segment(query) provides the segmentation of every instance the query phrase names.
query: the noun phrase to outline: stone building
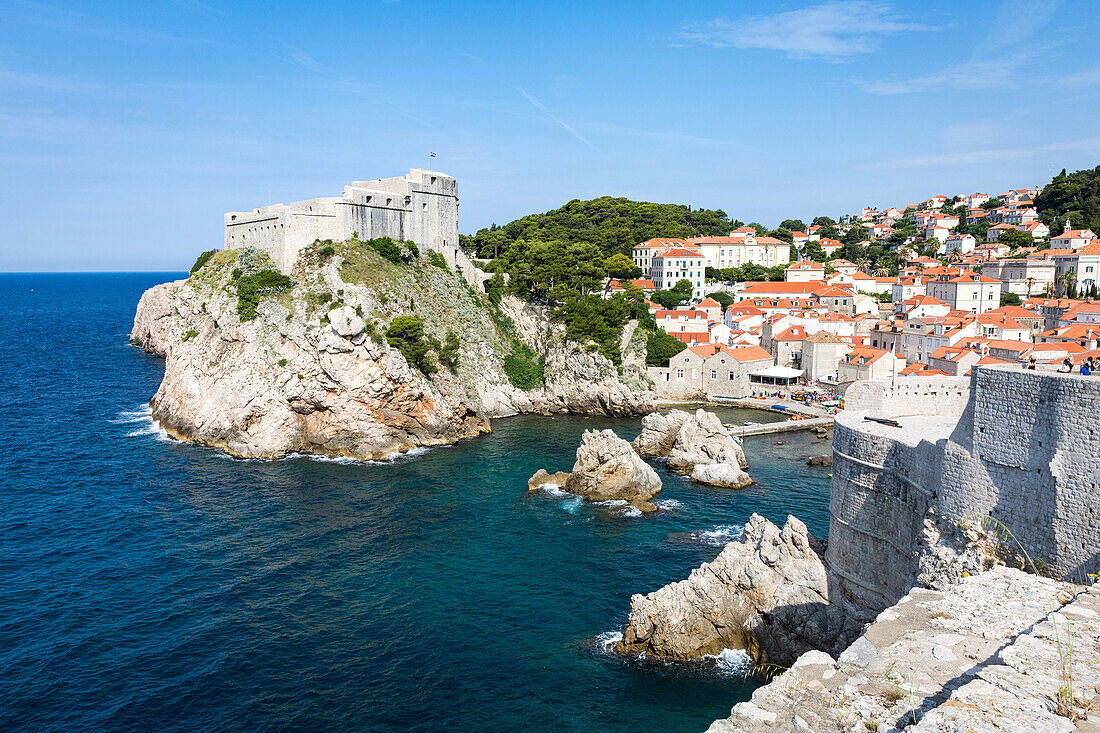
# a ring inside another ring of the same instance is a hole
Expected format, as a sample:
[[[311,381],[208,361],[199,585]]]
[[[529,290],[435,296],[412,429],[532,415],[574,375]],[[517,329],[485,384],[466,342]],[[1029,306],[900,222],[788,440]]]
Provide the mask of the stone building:
[[[749,373],[770,366],[774,363],[771,355],[758,346],[732,348],[717,344],[704,344],[689,348],[670,358],[668,367],[648,367],[647,374],[654,383],[657,397],[668,399],[692,399],[707,396],[742,397],[751,394]]]
[[[469,279],[477,277],[473,263],[459,250],[458,203],[455,178],[438,172],[422,169],[412,169],[404,177],[352,182],[344,187],[342,196],[318,198],[286,204],[274,204],[247,211],[225,213],[224,247],[228,249],[255,247],[267,250],[282,272],[289,273],[293,268],[300,250],[317,240],[345,241],[356,233],[363,240],[385,236],[414,242],[420,248],[434,250],[444,255],[449,264]]]

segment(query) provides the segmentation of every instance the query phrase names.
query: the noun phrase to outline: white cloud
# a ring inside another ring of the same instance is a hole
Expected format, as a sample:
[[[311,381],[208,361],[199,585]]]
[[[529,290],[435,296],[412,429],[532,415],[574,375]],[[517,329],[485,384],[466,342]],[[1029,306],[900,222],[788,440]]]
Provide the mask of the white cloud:
[[[679,35],[680,40],[717,47],[754,48],[784,51],[792,58],[820,57],[838,59],[872,51],[877,48],[882,36],[908,31],[931,30],[929,27],[905,21],[895,14],[889,4],[864,0],[839,0],[797,10],[735,19],[723,18],[687,26]]]
[[[561,126],[579,141],[588,147],[593,150],[597,150],[592,144],[575,129],[551,112],[538,100],[521,87],[517,87],[517,90],[537,109],[547,118]]]
[[[880,161],[860,167],[867,169],[881,169],[937,167],[972,165],[997,161],[1025,159],[1039,157],[1061,152],[1079,152],[1094,155],[1100,155],[1100,136],[1080,139],[1025,146],[923,154],[899,159]]]
[[[896,78],[852,81],[865,92],[882,95],[894,95],[944,89],[969,91],[1014,88],[1035,84],[1041,81],[1032,77],[1016,75],[1018,70],[1025,67],[1045,49],[1049,41],[1039,44],[1030,41],[1049,21],[1062,0],[1006,0],[990,22],[984,39],[976,45],[967,62],[951,65],[931,73],[909,78]]]

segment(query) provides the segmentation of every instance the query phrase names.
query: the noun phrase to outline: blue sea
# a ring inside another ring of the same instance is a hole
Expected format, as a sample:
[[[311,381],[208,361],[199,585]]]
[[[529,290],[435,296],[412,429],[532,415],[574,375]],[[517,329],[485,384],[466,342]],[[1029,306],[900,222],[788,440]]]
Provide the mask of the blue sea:
[[[754,487],[737,491],[701,487],[656,467],[665,483],[662,512],[635,518],[567,496],[526,492],[527,479],[537,468],[568,469],[583,429],[610,427],[628,439],[638,432],[639,420],[525,416],[495,421],[491,435],[382,464],[312,460],[248,461],[228,459],[215,450],[169,441],[150,423],[147,404],[161,380],[163,361],[127,345],[134,309],[143,290],[180,274],[0,275],[1,510],[0,525],[0,731],[321,731],[701,731],[754,689],[736,655],[711,664],[665,665],[621,659],[605,651],[606,641],[625,621],[631,594],[653,591],[714,557],[754,511],[780,523],[793,512],[819,537],[827,531],[828,468],[807,468],[804,458],[825,452],[826,446],[807,434],[745,440]],[[765,412],[725,410],[722,419],[732,422],[776,420]]]

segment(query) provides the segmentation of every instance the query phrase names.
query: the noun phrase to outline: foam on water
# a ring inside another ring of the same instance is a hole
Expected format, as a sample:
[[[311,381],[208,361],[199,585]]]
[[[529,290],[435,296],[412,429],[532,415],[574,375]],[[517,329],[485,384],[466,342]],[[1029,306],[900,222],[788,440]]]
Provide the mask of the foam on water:
[[[730,542],[740,539],[743,535],[744,531],[744,526],[739,524],[730,524],[726,525],[720,525],[710,530],[704,530],[691,533],[703,544],[718,547],[723,547]]]
[[[663,499],[654,503],[663,511],[675,511],[683,507],[683,503],[675,499]]]
[[[705,655],[704,659],[713,661],[719,674],[732,677],[747,677],[752,671],[755,662],[748,653],[740,649],[724,649],[716,655]]]
[[[576,496],[566,491],[556,484],[552,483],[545,483],[538,486],[537,489],[551,496],[558,497],[569,497]]]
[[[597,649],[602,652],[607,653],[613,652],[614,647],[623,639],[623,633],[620,631],[608,631],[600,634],[595,637],[595,644]]]
[[[116,418],[107,421],[112,424],[123,425],[135,425],[140,426],[127,432],[125,437],[130,438],[134,437],[153,436],[158,440],[167,441],[171,440],[167,433],[152,417],[151,407],[145,406],[137,410],[127,411],[121,411]]]
[[[642,512],[635,507],[627,503],[625,500],[614,499],[596,502],[593,502],[594,505],[607,508],[614,515],[633,518],[642,516]]]
[[[128,411],[121,411],[117,417],[108,421],[110,424],[125,424],[145,422],[151,418],[152,408],[146,405],[136,410]]]

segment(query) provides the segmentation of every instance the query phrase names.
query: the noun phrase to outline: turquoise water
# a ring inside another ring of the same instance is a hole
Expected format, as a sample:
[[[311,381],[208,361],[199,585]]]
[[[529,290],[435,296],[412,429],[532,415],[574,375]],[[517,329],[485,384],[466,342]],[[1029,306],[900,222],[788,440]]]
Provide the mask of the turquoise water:
[[[738,673],[711,665],[665,666],[620,659],[603,651],[596,637],[622,627],[631,594],[652,591],[713,557],[755,510],[777,522],[794,512],[820,537],[827,529],[828,469],[806,467],[804,458],[826,451],[823,443],[804,433],[745,440],[755,485],[742,491],[705,488],[663,471],[665,508],[653,516],[630,518],[568,497],[526,492],[526,480],[537,468],[569,469],[583,429],[610,427],[629,439],[637,433],[639,420],[522,416],[494,422],[494,434],[384,465],[311,460],[237,461],[208,449],[167,441],[151,426],[144,406],[160,381],[162,362],[126,345],[134,307],[143,288],[170,278],[164,275],[0,276],[1,391],[11,417],[0,426],[6,450],[0,457],[4,490],[0,545],[8,569],[0,578],[0,671],[0,730],[441,730],[700,731],[752,691]],[[725,408],[724,422],[776,420],[770,414]]]

